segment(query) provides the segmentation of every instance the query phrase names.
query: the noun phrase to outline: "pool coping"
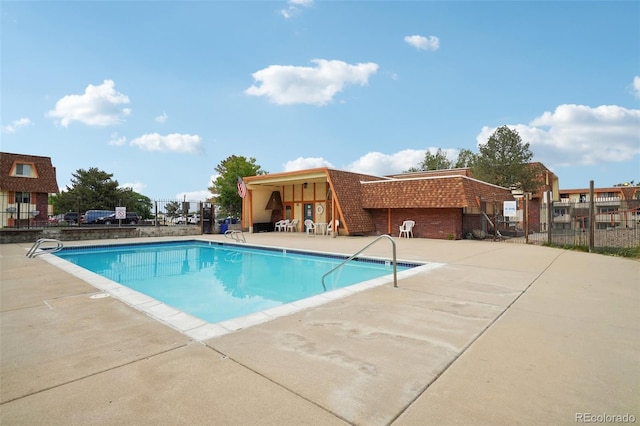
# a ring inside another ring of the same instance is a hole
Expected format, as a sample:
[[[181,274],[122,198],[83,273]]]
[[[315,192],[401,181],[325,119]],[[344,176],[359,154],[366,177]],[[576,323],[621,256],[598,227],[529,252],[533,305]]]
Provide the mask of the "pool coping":
[[[47,262],[89,284],[103,293],[91,297],[113,297],[154,319],[174,329],[199,342],[224,335],[334,301],[357,293],[393,282],[393,273],[334,290],[257,312],[215,323],[211,323],[168,305],[160,301],[72,263],[51,253],[42,252],[40,257]],[[253,244],[242,244],[205,240],[192,238],[183,240],[175,240],[167,243],[201,242],[210,245],[218,245],[271,250],[283,250],[284,252],[348,258],[345,254],[322,251],[293,249],[275,246],[264,246]],[[446,264],[431,262],[427,263],[415,261],[396,259],[396,264],[420,265],[407,270],[397,272],[397,280],[436,269]],[[72,246],[68,249],[81,249],[87,247],[105,247],[147,245],[163,243],[119,243],[96,244]],[[362,260],[388,261],[388,258],[372,256],[358,256]]]

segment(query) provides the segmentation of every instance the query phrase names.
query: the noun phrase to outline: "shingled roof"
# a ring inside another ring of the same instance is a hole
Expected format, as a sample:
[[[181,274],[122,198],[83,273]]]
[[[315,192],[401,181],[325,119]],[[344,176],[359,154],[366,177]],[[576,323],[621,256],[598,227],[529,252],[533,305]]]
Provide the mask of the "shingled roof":
[[[0,190],[7,191],[40,192],[38,193],[58,193],[59,189],[56,177],[56,171],[52,164],[50,157],[37,156],[31,155],[0,152]],[[11,170],[16,162],[27,164],[32,164],[38,177],[31,177],[11,176]]]
[[[363,183],[360,203],[363,208],[458,208],[478,206],[478,199],[497,201],[513,200],[513,196],[508,189],[493,185],[462,175],[436,177],[404,179],[397,179]]]
[[[470,168],[466,167],[467,168],[457,168],[449,169],[431,170],[411,172],[404,172],[399,174],[387,175],[386,177],[397,179],[407,179],[427,177],[433,177],[458,176],[462,176],[473,177]]]
[[[467,167],[463,168],[459,168],[410,172],[386,176],[395,179],[408,179],[434,177],[467,176],[465,177],[474,178],[471,168]],[[536,178],[540,184],[540,187],[534,192],[533,197],[536,198],[541,198],[544,192],[549,190],[549,186],[553,187],[553,183],[558,180],[557,176],[550,170],[540,162],[532,162],[527,165],[534,170],[536,174]]]
[[[327,169],[327,173],[334,197],[345,223],[344,224],[346,229],[349,234],[356,234],[374,232],[376,228],[371,215],[364,209],[362,204],[363,200],[362,186],[361,182],[366,182],[386,180],[380,177],[331,169]]]
[[[266,175],[246,177],[245,181],[254,189],[261,187],[272,191],[278,184],[307,182],[310,178],[317,179],[326,178],[333,194],[332,198],[339,213],[342,225],[348,235],[367,234],[377,231],[370,209],[435,208],[453,208],[480,207],[479,201],[497,201],[514,200],[510,190],[478,180],[468,176],[468,171],[464,169],[457,169],[457,173],[452,174],[452,170],[435,173],[423,172],[412,174],[412,178],[401,174],[398,178],[375,176],[325,168]]]

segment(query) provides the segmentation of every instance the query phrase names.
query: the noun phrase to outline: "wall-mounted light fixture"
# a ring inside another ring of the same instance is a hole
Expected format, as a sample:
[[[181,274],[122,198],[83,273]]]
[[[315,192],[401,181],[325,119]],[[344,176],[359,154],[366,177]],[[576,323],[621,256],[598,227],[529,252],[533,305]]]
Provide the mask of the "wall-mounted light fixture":
[[[306,182],[304,182],[303,186],[306,190],[308,186],[308,183]]]

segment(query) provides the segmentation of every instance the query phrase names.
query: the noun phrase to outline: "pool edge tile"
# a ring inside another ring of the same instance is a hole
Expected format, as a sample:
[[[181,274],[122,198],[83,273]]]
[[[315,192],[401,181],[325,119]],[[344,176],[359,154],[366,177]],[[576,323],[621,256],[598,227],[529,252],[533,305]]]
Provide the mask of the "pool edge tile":
[[[138,311],[147,315],[197,341],[202,341],[220,336],[312,308],[373,288],[392,283],[392,274],[375,278],[349,286],[330,290],[307,298],[284,304],[243,316],[215,323],[211,323],[168,305],[158,300],[83,268],[53,254],[43,254],[42,258],[51,264],[79,278],[95,288],[106,293]],[[437,268],[443,264],[428,263],[403,271],[397,272],[398,279],[410,276],[417,273]],[[332,253],[311,251],[304,251],[313,255],[333,255]],[[302,250],[290,250],[295,253],[302,252]],[[109,244],[110,247],[121,244]],[[225,243],[221,245],[235,245]]]

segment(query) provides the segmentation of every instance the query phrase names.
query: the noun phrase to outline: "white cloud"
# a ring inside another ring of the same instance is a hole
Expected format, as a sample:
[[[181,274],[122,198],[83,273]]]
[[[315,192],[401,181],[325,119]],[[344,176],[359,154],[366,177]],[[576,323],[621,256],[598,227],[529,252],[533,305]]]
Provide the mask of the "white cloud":
[[[353,66],[342,61],[334,60],[315,59],[311,61],[317,67],[309,67],[273,65],[258,71],[252,75],[255,81],[261,83],[259,86],[253,85],[245,90],[246,94],[254,96],[266,96],[271,102],[282,105],[289,104],[300,104],[325,105],[332,101],[334,96],[343,90],[346,84],[358,84],[362,86],[368,84],[369,77],[377,72],[378,65],[374,63],[360,63]]]
[[[210,176],[209,181],[207,185],[207,188],[211,187],[220,175],[218,174],[214,174]],[[207,193],[207,194],[206,198],[210,198],[218,195],[211,192],[212,191],[206,190],[208,191],[203,191]]]
[[[200,201],[205,202],[208,198],[212,197],[212,193],[207,190],[202,190],[198,191],[193,191],[183,192],[176,194],[176,199],[189,201],[193,202],[196,201]],[[196,208],[193,205],[192,208]]]
[[[121,138],[116,131],[110,135],[110,139],[108,143],[109,145],[118,146],[122,146],[126,144],[127,138],[123,136]]]
[[[287,8],[281,10],[280,12],[285,19],[289,19],[293,17],[298,13],[299,13],[300,7],[311,7],[313,4],[313,0],[289,0]]]
[[[2,132],[7,133],[14,133],[21,128],[26,126],[33,125],[33,122],[28,118],[21,118],[17,120],[14,120],[11,124],[2,127]]]
[[[324,167],[331,168],[335,168],[331,163],[324,159],[320,158],[309,157],[307,158],[299,157],[295,160],[287,161],[284,165],[284,172],[288,172],[307,169]]]
[[[68,95],[57,101],[55,108],[47,113],[47,116],[60,119],[60,124],[64,127],[68,127],[71,121],[78,121],[90,126],[108,126],[120,123],[122,119],[131,113],[131,109],[122,107],[130,103],[129,98],[125,95],[116,91],[112,80],[105,80],[100,86],[88,85],[83,95]]]
[[[130,145],[139,147],[141,149],[149,151],[169,151],[185,153],[197,153],[202,152],[202,141],[199,135],[179,134],[171,134],[164,136],[157,133],[150,134],[146,134],[134,139],[130,143]]]
[[[404,41],[408,44],[420,50],[428,50],[435,51],[439,49],[440,42],[439,38],[435,36],[431,36],[427,37],[419,35],[412,35],[404,37]]]
[[[134,183],[125,183],[120,185],[119,188],[120,188],[124,189],[129,188],[135,192],[142,194],[143,190],[148,186],[145,184],[140,182],[136,182]]]
[[[414,167],[419,167],[420,163],[424,160],[427,150],[406,149],[395,153],[390,154],[386,154],[378,152],[370,152],[345,166],[338,167],[339,169],[360,173],[378,176],[382,176],[400,173]],[[331,168],[338,168],[328,161],[323,158],[315,157],[301,157],[284,163],[284,172],[288,172],[307,169],[324,167]],[[459,153],[459,149],[442,149],[449,160],[456,160]],[[431,146],[428,150],[435,154],[439,149]]]
[[[635,76],[633,80],[633,92],[635,96],[635,97],[640,98],[640,76]]]
[[[562,104],[552,112],[545,112],[527,124],[507,125],[518,131],[524,143],[530,142],[530,149],[534,155],[534,161],[540,161],[549,167],[581,165],[589,165],[606,162],[614,163],[626,161],[640,153],[640,110],[634,110],[612,105],[605,105],[594,108],[582,105]],[[483,127],[477,138],[478,145],[485,143],[496,128]]]
[[[156,117],[155,116],[155,121],[159,123],[163,123],[167,120],[168,116],[165,111],[162,114]]]
[[[370,152],[357,160],[347,165],[344,170],[373,175],[380,176],[399,173],[414,167],[418,167],[425,157],[426,150],[406,149],[389,155],[378,152]]]

